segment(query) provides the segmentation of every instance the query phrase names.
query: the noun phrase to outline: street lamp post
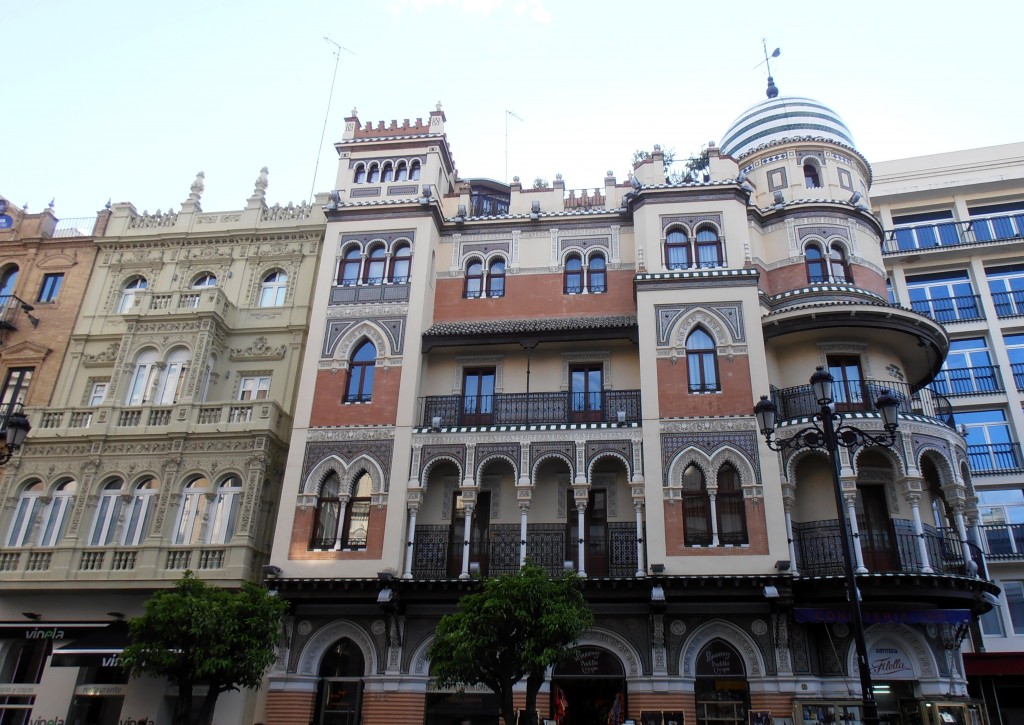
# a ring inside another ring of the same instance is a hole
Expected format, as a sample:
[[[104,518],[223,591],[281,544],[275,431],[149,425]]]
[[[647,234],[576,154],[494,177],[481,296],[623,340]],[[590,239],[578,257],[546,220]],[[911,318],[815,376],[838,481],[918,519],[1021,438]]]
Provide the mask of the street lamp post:
[[[31,429],[31,425],[20,404],[12,404],[2,423],[0,430],[0,435],[3,439],[0,443],[0,465],[6,464],[11,458],[16,450],[20,448]]]
[[[818,366],[810,382],[819,409],[811,426],[800,430],[787,439],[772,439],[778,413],[776,406],[766,395],[753,407],[757,424],[769,447],[779,452],[804,448],[825,450],[829,458],[838,517],[848,601],[850,608],[864,709],[863,720],[867,725],[876,725],[878,721],[877,703],[874,698],[859,592],[852,553],[850,531],[843,501],[839,453],[840,446],[849,450],[865,445],[890,447],[895,443],[898,424],[898,400],[887,390],[883,390],[875,405],[883,422],[884,433],[876,435],[846,423],[841,415],[832,409],[834,378],[823,366]]]

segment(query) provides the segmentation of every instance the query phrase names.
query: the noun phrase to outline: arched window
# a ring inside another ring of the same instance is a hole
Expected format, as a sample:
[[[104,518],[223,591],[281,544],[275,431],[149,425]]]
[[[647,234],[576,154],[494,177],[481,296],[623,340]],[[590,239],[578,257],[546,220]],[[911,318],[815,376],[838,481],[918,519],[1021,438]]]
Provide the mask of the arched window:
[[[8,297],[14,294],[14,289],[20,269],[14,265],[10,265],[0,275],[0,297]]]
[[[720,390],[715,343],[713,339],[703,328],[697,327],[689,335],[686,340],[688,383],[689,393],[706,393]]]
[[[809,283],[819,283],[827,280],[827,275],[824,261],[821,249],[818,245],[813,243],[807,245],[805,249],[805,265]]]
[[[588,266],[588,288],[591,293],[603,293],[607,292],[607,281],[606,262],[604,256],[600,254],[595,254],[590,258]]]
[[[837,282],[852,282],[850,271],[843,248],[838,244],[833,243],[830,250],[829,263],[831,279]]]
[[[376,246],[369,252],[367,264],[364,271],[364,283],[372,285],[378,285],[383,283],[385,274],[386,256],[386,252],[384,246]]]
[[[162,405],[172,405],[180,399],[184,390],[190,359],[190,353],[187,348],[179,347],[171,351],[164,364],[163,368],[160,372],[156,402]]]
[[[282,271],[278,270],[269,273],[263,279],[261,286],[259,304],[260,307],[276,307],[283,306],[285,301],[287,290],[287,275]]]
[[[156,480],[152,478],[147,478],[138,483],[134,488],[133,495],[124,514],[124,526],[120,539],[122,544],[133,546],[141,544],[147,533],[155,507],[159,486]]]
[[[124,286],[118,309],[118,313],[125,314],[130,312],[135,304],[137,293],[148,288],[148,281],[143,277],[134,277]]]
[[[369,167],[367,182],[370,183],[379,183],[380,179],[380,167],[375,163]]]
[[[157,350],[149,349],[143,351],[136,357],[134,370],[125,400],[125,405],[141,405],[151,400],[150,396],[154,393],[159,373]]]
[[[361,549],[366,548],[372,487],[372,480],[368,473],[362,472],[356,480],[346,508],[345,517],[340,538],[341,548],[346,549]]]
[[[396,181],[404,181],[408,180],[408,167],[405,161],[399,161],[396,167]]]
[[[357,285],[359,278],[359,274],[361,263],[361,250],[357,247],[353,245],[344,255],[339,267],[339,271],[337,281],[338,285],[348,286]]]
[[[505,292],[505,261],[500,258],[495,258],[489,264],[487,278],[487,296],[492,298],[503,297]]]
[[[123,481],[118,478],[110,481],[103,487],[96,510],[96,515],[91,535],[89,541],[89,546],[103,546],[115,543],[115,539],[119,517],[123,506],[122,491]]]
[[[687,269],[691,266],[690,249],[689,241],[686,235],[683,231],[677,229],[669,232],[666,237],[665,248],[665,264],[667,269]]]
[[[373,343],[367,339],[355,349],[350,361],[348,377],[348,382],[344,399],[345,403],[360,402],[370,402],[372,395],[372,389],[377,352]]]
[[[234,535],[241,501],[242,491],[241,478],[232,475],[227,477],[220,482],[216,492],[216,497],[213,504],[214,508],[210,515],[209,532],[204,543],[219,544],[227,544]]]
[[[483,287],[483,265],[481,260],[471,260],[468,264],[466,270],[464,286],[464,298],[478,298],[481,296]]]
[[[11,547],[25,546],[30,544],[29,537],[32,531],[32,526],[42,506],[42,499],[44,491],[44,486],[42,482],[37,480],[29,483],[24,487],[15,504],[15,510],[6,539],[6,546]]]
[[[365,165],[360,163],[356,166],[355,170],[354,179],[354,183],[361,184],[366,182],[366,169]]]
[[[49,503],[42,508],[40,519],[40,533],[37,546],[47,547],[59,544],[63,537],[70,517],[70,513],[77,488],[77,482],[70,480],[58,485]]]
[[[690,463],[684,470],[682,478],[682,501],[684,532],[684,546],[707,546],[711,544],[712,540],[710,513],[710,502],[706,487],[704,473],[696,464]]]
[[[748,543],[743,493],[739,473],[733,465],[725,464],[719,469],[717,480],[716,508],[718,536],[719,543],[725,545],[740,545]]]
[[[217,277],[210,273],[203,273],[195,279],[192,285],[192,289],[200,289],[208,287],[213,287],[217,285]]]
[[[340,480],[335,472],[329,472],[321,483],[317,503],[313,536],[311,544],[311,549],[331,549],[335,547],[340,516]]]
[[[393,253],[388,281],[394,284],[404,284],[409,282],[411,262],[411,248],[409,244],[402,243],[396,247]]]
[[[582,261],[580,257],[574,254],[570,256],[565,260],[564,269],[564,294],[579,294],[583,292],[583,282]]]
[[[182,495],[177,523],[172,538],[172,543],[176,545],[184,545],[202,542],[203,519],[209,502],[207,496],[209,483],[205,477],[197,477],[187,483]]]
[[[410,164],[410,174],[409,176],[410,180],[419,180],[421,175],[421,163],[417,160],[413,160]]]
[[[808,161],[803,164],[803,169],[805,184],[806,188],[820,188],[821,184],[818,169],[816,164],[810,161]]]
[[[696,245],[697,265],[701,268],[714,268],[721,267],[723,263],[722,247],[717,232],[713,229],[705,227],[698,231],[696,237]]]
[[[383,165],[382,182],[388,183],[394,180],[394,170],[392,164],[388,162]]]
[[[171,543],[178,545],[205,543],[214,544],[225,544],[233,537],[241,496],[241,480],[236,476],[229,476],[223,480],[216,489],[212,502],[207,494],[210,493],[209,482],[205,477],[197,477],[188,483],[183,492],[177,525]]]

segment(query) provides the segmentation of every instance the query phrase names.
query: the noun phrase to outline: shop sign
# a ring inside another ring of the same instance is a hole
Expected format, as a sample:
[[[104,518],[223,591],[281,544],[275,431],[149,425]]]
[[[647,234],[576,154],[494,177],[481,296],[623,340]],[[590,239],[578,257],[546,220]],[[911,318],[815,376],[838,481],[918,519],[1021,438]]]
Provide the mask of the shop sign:
[[[0,230],[4,230],[9,229],[13,227],[13,219],[11,216],[4,214],[0,214]]]
[[[906,678],[913,676],[913,670],[905,656],[898,648],[890,646],[876,646],[869,653],[869,667],[872,677],[883,679]]]
[[[38,686],[33,684],[28,685],[24,684],[2,684],[0,687],[0,696],[27,696],[36,695]]]
[[[74,694],[84,696],[115,697],[125,697],[127,690],[127,685],[86,684],[75,687]]]
[[[696,662],[696,675],[703,677],[744,676],[745,672],[743,664],[735,650],[721,642],[713,642],[701,649]]]

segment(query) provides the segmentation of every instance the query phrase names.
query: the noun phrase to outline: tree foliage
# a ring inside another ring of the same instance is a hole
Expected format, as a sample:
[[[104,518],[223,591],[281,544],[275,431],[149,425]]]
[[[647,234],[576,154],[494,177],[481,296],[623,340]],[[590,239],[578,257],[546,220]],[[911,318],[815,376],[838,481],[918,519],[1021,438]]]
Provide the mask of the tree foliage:
[[[163,676],[180,689],[172,719],[175,725],[204,725],[210,721],[220,693],[241,688],[259,688],[265,672],[273,661],[287,603],[260,587],[247,582],[239,591],[231,591],[206,584],[188,570],[174,588],[155,593],[147,602],[145,614],[129,622],[132,643],[125,648],[123,655],[124,667],[133,675]],[[194,685],[208,685],[208,691],[194,720],[192,716],[192,691]]]
[[[462,597],[457,612],[444,616],[438,626],[430,650],[431,672],[441,686],[485,685],[499,696],[502,717],[507,725],[514,724],[513,688],[522,678],[527,677],[527,722],[536,722],[536,697],[548,666],[565,661],[584,629],[594,621],[581,590],[581,581],[573,572],[552,580],[541,567],[528,564],[515,574],[485,579],[480,590]]]
[[[537,176],[533,183],[533,189],[546,189],[549,185],[547,180],[542,177]]]

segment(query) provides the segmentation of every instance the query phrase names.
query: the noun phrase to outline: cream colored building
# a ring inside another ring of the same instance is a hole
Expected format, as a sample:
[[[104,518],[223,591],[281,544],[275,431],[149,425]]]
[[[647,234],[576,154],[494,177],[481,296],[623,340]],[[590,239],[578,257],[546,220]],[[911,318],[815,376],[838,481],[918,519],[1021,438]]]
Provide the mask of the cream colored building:
[[[127,681],[115,659],[124,641],[124,619],[140,615],[149,593],[174,584],[188,568],[206,581],[228,588],[259,579],[266,563],[291,429],[298,374],[306,345],[311,293],[324,231],[323,203],[267,206],[268,174],[264,168],[244,209],[207,213],[200,207],[205,178],[200,173],[180,211],[140,213],[129,203],[113,204],[80,312],[50,405],[26,408],[34,428],[22,451],[3,470],[0,573],[4,714],[4,721],[168,722],[172,694],[163,681]],[[251,723],[256,702],[251,692],[221,697],[215,719],[219,723]]]
[[[529,559],[556,575],[568,566],[582,575],[597,622],[580,640],[580,663],[552,670],[540,696],[541,717],[551,717],[558,690],[568,698],[567,724],[605,722],[613,710],[638,721],[741,724],[755,711],[803,722],[829,711],[859,719],[856,653],[845,610],[838,517],[828,459],[811,449],[780,456],[768,448],[750,411],[761,394],[770,395],[780,410],[779,438],[803,428],[817,409],[806,381],[819,364],[837,379],[836,407],[851,423],[879,437],[883,426],[873,402],[887,389],[898,399],[901,427],[893,447],[863,446],[842,456],[843,514],[854,517],[855,557],[880,710],[892,722],[906,707],[924,717],[930,712],[981,713],[968,698],[962,663],[946,642],[989,607],[967,527],[975,513],[964,439],[953,426],[947,400],[926,388],[948,353],[949,337],[939,321],[887,301],[883,223],[870,212],[871,168],[835,111],[806,98],[771,97],[742,113],[709,154],[708,170],[696,180],[667,180],[661,150],[653,149],[624,182],[609,175],[597,189],[569,190],[561,177],[545,190],[457,176],[440,106],[424,120],[374,124],[347,118],[318,274],[268,584],[293,604],[282,654],[269,677],[266,723],[494,723],[496,708],[486,692],[440,692],[430,680],[427,653],[436,623],[481,576],[509,573]]]

